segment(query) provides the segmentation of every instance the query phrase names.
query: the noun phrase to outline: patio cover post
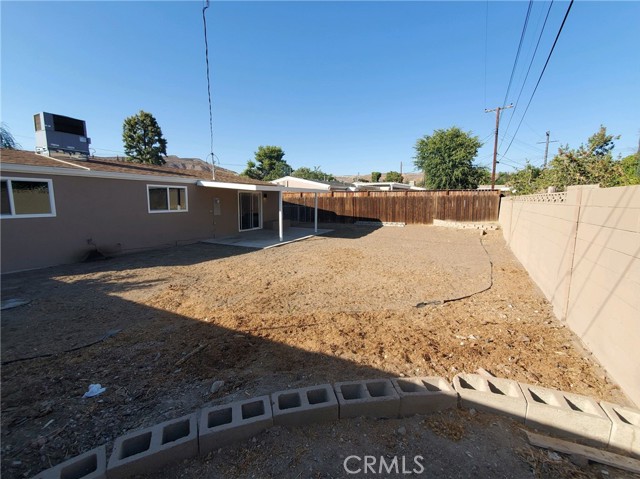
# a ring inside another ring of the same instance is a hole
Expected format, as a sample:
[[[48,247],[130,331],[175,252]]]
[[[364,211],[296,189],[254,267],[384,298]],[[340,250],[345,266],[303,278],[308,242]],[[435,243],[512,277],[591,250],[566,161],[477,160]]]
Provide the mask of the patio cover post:
[[[318,231],[318,194],[319,193],[315,192],[314,203],[314,232],[317,233]]]
[[[278,204],[279,210],[278,214],[279,228],[279,240],[283,242],[283,204],[282,191],[278,191]]]

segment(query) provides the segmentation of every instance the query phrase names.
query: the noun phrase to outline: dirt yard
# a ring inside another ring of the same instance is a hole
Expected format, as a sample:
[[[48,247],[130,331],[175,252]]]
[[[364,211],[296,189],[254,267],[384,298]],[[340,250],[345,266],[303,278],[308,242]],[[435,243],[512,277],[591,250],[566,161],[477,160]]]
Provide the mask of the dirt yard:
[[[458,372],[483,368],[499,376],[628,404],[627,400],[565,326],[554,318],[551,307],[507,248],[499,232],[463,231],[424,226],[399,228],[342,227],[325,236],[260,251],[236,247],[202,244],[119,257],[109,260],[9,275],[2,278],[2,299],[19,298],[31,300],[28,305],[2,311],[2,477],[26,477],[103,443],[110,447],[114,439],[125,432],[193,412],[198,408],[294,387],[361,378],[437,375],[450,379]],[[99,383],[108,390],[96,398],[81,398],[91,383]],[[209,390],[216,379],[225,383],[214,395]],[[184,477],[202,477],[202,471],[193,473]],[[262,469],[263,477],[278,474]]]

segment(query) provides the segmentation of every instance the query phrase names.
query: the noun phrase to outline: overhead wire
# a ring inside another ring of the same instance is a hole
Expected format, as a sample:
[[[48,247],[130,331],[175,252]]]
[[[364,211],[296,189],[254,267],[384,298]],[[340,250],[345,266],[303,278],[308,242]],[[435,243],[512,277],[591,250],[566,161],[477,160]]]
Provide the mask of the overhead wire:
[[[541,81],[559,38],[571,9],[573,4],[575,0],[571,0],[568,7],[555,39],[538,80],[527,105],[512,139],[503,155],[504,156],[509,151],[526,115],[534,97],[538,87]]]
[[[488,24],[489,4],[489,0],[486,0],[485,15],[485,35],[484,68],[484,107],[486,111],[487,105],[487,68],[488,46]]]
[[[553,0],[551,0],[543,25],[541,30],[530,62],[518,96],[514,105],[514,114],[517,107],[525,86],[539,47],[547,22],[553,4]],[[504,131],[506,132],[508,131],[514,116],[513,113],[509,119],[507,126]],[[501,147],[503,142],[502,140],[498,148],[499,150]]]
[[[508,85],[502,105],[506,105],[508,97],[512,84],[514,76],[517,66],[523,43],[525,37],[528,24],[533,3],[533,0],[529,0],[529,2],[524,24],[522,30],[519,44],[514,62],[511,73],[510,78]]]

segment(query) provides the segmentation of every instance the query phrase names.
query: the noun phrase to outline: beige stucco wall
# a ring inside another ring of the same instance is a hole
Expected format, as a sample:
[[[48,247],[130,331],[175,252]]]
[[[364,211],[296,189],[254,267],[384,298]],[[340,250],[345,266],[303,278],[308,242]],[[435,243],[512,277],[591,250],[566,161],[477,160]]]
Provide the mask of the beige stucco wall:
[[[25,177],[52,179],[55,198],[56,217],[42,218],[5,218],[1,219],[2,273],[80,261],[92,248],[87,241],[92,240],[101,250],[114,254],[187,243],[205,239],[238,233],[238,191],[156,181],[145,181],[46,175],[3,173],[2,178]],[[147,184],[175,186],[186,186],[188,193],[188,212],[148,213]],[[275,201],[265,201],[263,212],[265,217],[277,217],[277,193],[268,193],[276,197]],[[220,198],[221,215],[213,217],[213,198]],[[270,211],[275,203],[275,212]]]
[[[640,186],[601,189],[592,187],[570,188],[561,203],[562,194],[504,198],[501,203],[500,221],[505,239],[514,253],[552,304],[556,315],[568,324],[636,404],[640,404],[640,298]]]

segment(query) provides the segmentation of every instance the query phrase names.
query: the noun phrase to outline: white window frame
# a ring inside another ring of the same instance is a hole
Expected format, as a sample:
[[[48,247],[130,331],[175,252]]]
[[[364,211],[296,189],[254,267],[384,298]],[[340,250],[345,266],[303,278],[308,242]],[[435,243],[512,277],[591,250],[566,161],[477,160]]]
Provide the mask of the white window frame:
[[[56,217],[57,215],[55,203],[55,198],[52,179],[24,177],[0,177],[0,181],[6,181],[9,193],[10,214],[4,214],[0,215],[1,219],[32,218],[37,218]],[[48,187],[49,201],[51,212],[49,213],[35,214],[16,214],[15,211],[12,183],[14,181],[37,182],[46,183]]]
[[[176,213],[181,213],[188,212],[189,201],[188,198],[188,188],[184,186],[164,185],[147,185],[147,199],[148,213],[153,214]],[[173,210],[169,209],[165,210],[151,210],[150,205],[150,195],[149,193],[151,188],[156,189],[162,188],[166,189],[167,199],[167,205],[170,206],[169,195],[169,189],[173,188],[176,189],[180,189],[184,191],[185,205],[184,209]]]
[[[257,230],[263,229],[263,192],[247,191],[238,191],[238,231],[241,232]],[[242,194],[259,195],[259,226],[254,228],[242,229],[241,206],[241,198],[240,200]]]

